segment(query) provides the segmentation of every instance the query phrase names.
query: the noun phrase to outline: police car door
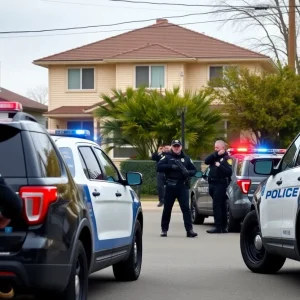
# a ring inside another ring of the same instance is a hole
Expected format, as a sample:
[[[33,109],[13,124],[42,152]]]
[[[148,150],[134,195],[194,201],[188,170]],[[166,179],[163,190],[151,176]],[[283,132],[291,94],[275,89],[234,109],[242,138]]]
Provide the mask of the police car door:
[[[300,138],[297,138],[294,142],[289,148],[280,163],[278,171],[280,172],[275,175],[269,177],[267,181],[265,190],[263,193],[261,204],[261,228],[263,236],[268,237],[274,237],[280,239],[282,238],[283,207],[285,205],[284,202],[291,196],[290,192],[291,184],[290,170],[294,165],[294,161],[296,152],[299,146]]]
[[[296,157],[295,162],[294,168],[289,169],[285,177],[281,178],[285,189],[282,194],[283,194],[283,203],[282,210],[283,208],[282,217],[282,234],[283,242],[288,239],[295,239],[296,216],[298,209],[299,203],[300,169],[300,154],[299,150],[300,146],[300,136],[295,142],[295,148],[297,147],[298,152]]]
[[[114,196],[114,200],[110,203],[110,222],[111,230],[114,231],[114,237],[118,238],[115,242],[115,248],[126,244],[131,244],[131,238],[134,219],[133,216],[133,200],[128,186],[124,186],[124,185],[120,183],[120,176],[118,171],[116,167],[113,163],[108,157],[100,148],[94,147],[94,150],[102,166],[103,171],[105,176],[106,186],[110,188],[111,192]]]
[[[116,227],[118,224],[115,217],[115,204],[116,198],[114,190],[108,182],[104,180],[104,174],[91,145],[79,145],[78,148],[80,160],[86,177],[85,185],[89,192],[87,202],[91,201],[93,213],[93,219],[95,231],[95,251],[99,253],[99,259],[103,259],[102,256],[107,254],[107,251],[112,250],[115,246],[115,239],[119,237],[119,233]]]

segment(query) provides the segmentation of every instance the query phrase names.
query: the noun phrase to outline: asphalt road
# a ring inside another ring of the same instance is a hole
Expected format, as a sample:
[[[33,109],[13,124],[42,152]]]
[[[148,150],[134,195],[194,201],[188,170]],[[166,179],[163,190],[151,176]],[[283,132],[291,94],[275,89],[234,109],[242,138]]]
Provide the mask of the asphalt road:
[[[89,300],[112,300],[169,300],[204,299],[219,300],[250,300],[261,299],[266,300],[299,299],[300,287],[300,263],[288,259],[281,271],[275,275],[260,275],[250,272],[243,263],[239,248],[239,234],[234,233],[218,235],[210,235],[205,232],[211,225],[212,219],[206,219],[205,225],[195,226],[194,230],[200,235],[194,239],[186,238],[183,226],[182,216],[180,212],[174,212],[172,216],[171,225],[168,238],[159,238],[161,209],[153,209],[144,211],[145,222],[143,263],[141,275],[137,282],[121,283],[115,281],[111,267],[90,276],[89,285]]]

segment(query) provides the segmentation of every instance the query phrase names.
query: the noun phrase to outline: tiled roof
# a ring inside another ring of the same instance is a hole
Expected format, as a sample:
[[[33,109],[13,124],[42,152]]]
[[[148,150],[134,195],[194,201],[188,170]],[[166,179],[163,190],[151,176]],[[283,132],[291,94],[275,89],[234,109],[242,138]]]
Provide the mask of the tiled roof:
[[[23,96],[10,91],[1,87],[0,88],[0,101],[17,102],[21,103],[23,107],[24,108],[31,109],[37,111],[43,112],[48,110],[48,106],[42,104]]]
[[[88,106],[61,106],[61,107],[51,110],[44,114],[44,115],[55,114],[67,114],[71,115],[78,114],[83,114],[85,113],[84,110],[90,107]]]
[[[141,59],[154,58],[186,58],[190,57],[182,53],[175,51],[174,50],[159,44],[146,44],[146,45],[139,48],[128,51],[112,56],[111,59],[117,58],[126,59],[133,59],[137,58],[137,57]]]
[[[253,51],[222,41],[168,22],[167,20],[160,20],[155,24],[96,42],[50,56],[36,60],[35,63],[53,61],[96,61],[115,58],[128,58],[141,59],[149,55],[162,58],[186,57],[208,59],[263,59],[268,59],[268,57]]]

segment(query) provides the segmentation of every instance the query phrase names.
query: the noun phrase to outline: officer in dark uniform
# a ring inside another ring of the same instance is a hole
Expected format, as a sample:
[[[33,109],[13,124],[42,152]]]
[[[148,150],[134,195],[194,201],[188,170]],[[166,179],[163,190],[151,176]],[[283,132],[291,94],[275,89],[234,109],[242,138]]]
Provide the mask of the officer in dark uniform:
[[[163,172],[157,172],[157,188],[159,200],[158,207],[162,206],[164,204],[165,184],[165,173]],[[170,150],[170,146],[168,145],[161,145],[158,149],[158,151],[152,154],[152,160],[156,161],[158,163],[161,158],[167,154]]]
[[[224,141],[220,140],[215,142],[215,152],[207,157],[204,163],[210,166],[210,170],[208,175],[209,189],[209,193],[213,200],[213,208],[215,224],[215,228],[208,230],[207,229],[207,233],[227,233],[227,212],[226,205],[227,197],[226,192],[232,173],[232,160],[229,156],[225,149],[226,146]]]
[[[190,178],[196,174],[197,170],[190,158],[183,153],[181,142],[178,140],[173,140],[171,144],[171,151],[160,159],[157,165],[157,172],[164,172],[166,177],[166,185],[165,192],[164,207],[161,222],[161,237],[167,237],[172,210],[174,203],[177,197],[182,213],[183,213],[184,225],[187,233],[187,237],[196,237],[198,234],[193,231],[190,207],[189,206],[189,188]]]
[[[22,201],[0,175],[0,229],[4,228],[10,223],[11,219],[20,217],[21,216],[22,206]]]

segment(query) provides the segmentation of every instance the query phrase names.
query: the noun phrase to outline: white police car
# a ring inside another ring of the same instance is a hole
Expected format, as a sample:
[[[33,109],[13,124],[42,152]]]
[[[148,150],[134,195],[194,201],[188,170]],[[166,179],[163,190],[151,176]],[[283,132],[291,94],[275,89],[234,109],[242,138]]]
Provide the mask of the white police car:
[[[141,270],[142,260],[142,246],[143,216],[141,204],[136,194],[130,185],[138,185],[142,183],[142,177],[141,173],[131,172],[126,173],[126,179],[124,179],[114,164],[107,155],[103,152],[98,144],[94,142],[83,138],[89,135],[89,131],[81,130],[48,130],[51,136],[61,153],[77,185],[80,187],[89,210],[92,225],[93,237],[93,246],[94,264],[91,269],[92,272],[105,268],[112,265],[116,279],[128,281],[138,279]]]
[[[284,264],[287,257],[300,262],[300,198],[299,194],[300,188],[300,133],[294,140],[276,167],[273,165],[273,161],[269,159],[259,160],[254,163],[254,170],[258,175],[271,175],[260,183],[253,197],[252,204],[252,209],[245,218],[242,227],[240,237],[240,246],[243,259],[247,267],[254,272],[261,273],[274,273],[280,270]]]

